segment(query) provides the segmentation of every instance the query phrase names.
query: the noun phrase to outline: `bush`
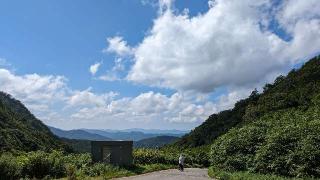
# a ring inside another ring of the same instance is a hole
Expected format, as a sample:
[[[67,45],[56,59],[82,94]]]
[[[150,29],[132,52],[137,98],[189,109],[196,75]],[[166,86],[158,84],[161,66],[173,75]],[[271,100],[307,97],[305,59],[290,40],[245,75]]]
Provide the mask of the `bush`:
[[[70,154],[64,157],[64,160],[66,164],[71,164],[75,166],[75,168],[80,169],[78,168],[83,168],[89,166],[91,163],[92,165],[92,159],[90,154],[88,153],[84,153],[82,154]]]
[[[18,163],[15,157],[11,154],[2,154],[0,157],[0,175],[1,179],[6,179],[10,180],[19,179],[21,176],[21,167]]]
[[[308,178],[301,179],[299,178],[291,178],[278,176],[270,174],[265,174],[253,173],[245,171],[231,172],[233,171],[225,171],[215,167],[210,167],[208,170],[208,175],[213,178],[221,180],[307,180]]]
[[[62,177],[66,175],[66,169],[65,165],[64,154],[60,151],[54,151],[48,155],[48,160],[50,164],[51,168],[50,169],[49,175],[51,175],[53,177]]]
[[[185,163],[187,166],[196,167],[208,167],[210,164],[208,151],[209,153],[209,146],[203,146],[195,148],[179,149],[178,147],[174,146],[169,146],[159,149],[152,149],[142,148],[136,149],[133,151],[134,163],[137,164],[160,164],[177,165],[179,156],[181,153],[184,154],[185,158]]]
[[[146,165],[133,165],[129,167],[120,167],[102,163],[93,163],[90,154],[72,154],[64,155],[63,152],[57,151],[53,151],[49,153],[41,151],[36,151],[27,153],[21,152],[15,156],[9,153],[1,154],[0,159],[0,179],[8,180],[21,178],[32,179],[34,178],[39,179],[48,179],[66,177],[71,180],[82,179],[86,179],[89,177],[94,177],[99,176],[108,179],[116,177],[120,177],[144,173],[164,169],[172,168],[172,165],[156,164],[141,158],[144,157],[150,157],[154,161],[161,160],[161,162],[170,162],[163,152],[160,153],[161,154],[160,158],[154,155],[159,153],[150,150],[144,149],[139,151],[140,162],[149,163]],[[142,154],[145,152],[149,152],[145,156]]]
[[[158,163],[165,164],[177,164],[177,157],[176,159],[171,155],[173,154],[166,154],[162,151],[157,149],[150,149],[142,148],[140,149],[135,149],[133,153],[134,161],[135,164],[154,164]]]
[[[77,178],[76,173],[76,169],[74,165],[68,164],[66,166],[66,172],[68,180],[76,180]]]
[[[301,109],[289,109],[267,114],[262,117],[258,120],[248,123],[242,127],[238,127],[231,130],[226,134],[217,139],[212,145],[211,150],[210,158],[212,165],[223,170],[234,171],[248,171],[269,174],[274,174],[293,177],[320,177],[320,113],[319,108],[313,106],[307,110]]]
[[[38,152],[31,152],[24,156],[23,159],[22,164],[23,162],[23,167],[22,172],[23,176],[27,176],[31,178],[39,178],[37,179],[43,178],[47,175],[49,175],[52,166],[50,160],[49,162],[48,156],[47,154],[41,151],[36,151]]]

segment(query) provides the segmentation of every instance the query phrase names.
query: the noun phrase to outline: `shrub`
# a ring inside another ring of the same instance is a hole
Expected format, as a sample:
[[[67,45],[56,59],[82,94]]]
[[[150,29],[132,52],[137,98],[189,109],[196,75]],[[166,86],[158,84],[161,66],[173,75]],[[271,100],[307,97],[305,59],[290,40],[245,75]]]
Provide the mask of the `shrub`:
[[[49,174],[50,175],[53,177],[62,177],[66,175],[66,169],[65,165],[64,154],[60,151],[54,151],[48,155],[48,160],[51,165],[51,166]]]
[[[0,175],[1,179],[6,179],[10,180],[19,179],[21,176],[21,167],[18,163],[15,157],[11,154],[7,154],[2,154],[0,157]]]
[[[215,167],[231,171],[246,171],[257,172],[267,174],[275,174],[284,176],[299,177],[320,177],[320,113],[319,108],[313,106],[307,110],[301,109],[291,109],[270,113],[265,115],[258,120],[248,123],[241,127],[237,127],[231,130],[226,134],[217,139],[213,144],[211,148],[210,161]]]
[[[64,161],[66,162],[64,163],[72,164],[76,167],[75,168],[79,169],[80,168],[90,166],[88,165],[92,164],[92,162],[91,155],[89,153],[85,153],[81,154],[70,154],[66,156],[65,157]]]
[[[77,180],[76,173],[76,169],[74,165],[68,164],[66,165],[66,169],[67,179],[70,180]]]
[[[36,151],[38,152],[31,152],[26,155],[22,155],[27,157],[25,157],[21,158],[25,161],[22,161],[23,165],[22,173],[24,176],[28,176],[32,178],[36,178],[41,179],[39,178],[44,178],[45,176],[50,174],[51,164],[46,153],[41,151]]]
[[[208,167],[210,163],[209,161],[209,157],[208,152],[209,152],[209,148],[208,146],[204,146],[195,148],[185,149],[178,149],[180,148],[173,146],[169,146],[171,147],[166,147],[159,149],[149,149],[143,148],[135,149],[133,153],[134,161],[135,164],[160,164],[177,165],[179,156],[181,153],[184,154],[185,158],[185,162],[187,166],[198,167]]]

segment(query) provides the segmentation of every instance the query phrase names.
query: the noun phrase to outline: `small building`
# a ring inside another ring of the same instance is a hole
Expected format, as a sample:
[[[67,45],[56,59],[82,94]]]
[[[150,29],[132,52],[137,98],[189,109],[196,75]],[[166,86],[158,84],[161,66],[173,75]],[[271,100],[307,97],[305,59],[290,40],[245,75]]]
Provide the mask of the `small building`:
[[[133,147],[133,141],[91,141],[91,150],[92,158],[94,162],[102,162],[109,163],[115,165],[131,165],[133,161],[133,157],[132,153]]]

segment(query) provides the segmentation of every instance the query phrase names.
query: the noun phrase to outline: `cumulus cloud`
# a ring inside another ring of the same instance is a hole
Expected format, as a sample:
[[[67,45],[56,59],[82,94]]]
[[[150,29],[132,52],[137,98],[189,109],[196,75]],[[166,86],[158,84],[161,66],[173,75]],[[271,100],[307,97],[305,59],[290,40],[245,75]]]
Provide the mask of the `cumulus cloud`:
[[[90,124],[92,128],[105,127],[127,127],[128,123],[137,128],[137,122],[143,122],[139,127],[153,127],[157,124],[161,124],[161,128],[172,128],[172,124],[177,124],[176,128],[181,128],[181,125],[192,124],[190,128],[202,122],[210,115],[223,109],[232,107],[234,102],[243,97],[239,90],[223,96],[216,102],[206,102],[205,98],[201,95],[196,95],[192,99],[190,93],[177,92],[171,95],[167,95],[151,91],[140,94],[134,97],[121,97],[117,92],[94,93],[91,87],[83,91],[73,89],[68,86],[66,78],[62,76],[30,74],[22,75],[17,75],[5,69],[0,69],[0,90],[8,93],[20,100],[38,117],[46,123],[55,126],[63,126],[66,128],[77,128],[86,127]]]
[[[66,78],[62,76],[55,76],[51,75],[45,76],[41,76],[37,74],[27,74],[22,76],[16,75],[6,69],[0,69],[0,89],[27,103],[37,102],[40,101],[45,103],[49,103],[55,100],[63,100],[65,95],[66,87]]]
[[[70,97],[68,99],[67,103],[71,106],[105,106],[107,102],[111,100],[116,96],[119,94],[111,91],[112,92],[110,92],[98,95],[97,95],[92,92],[91,93],[91,88],[88,89],[83,91],[74,91]]]
[[[190,18],[187,11],[180,13],[173,9],[173,0],[159,0],[159,16],[154,20],[154,24],[141,42],[131,48],[122,36],[108,37],[108,47],[102,51],[116,54],[114,67],[98,78],[107,81],[120,80],[119,73],[127,70],[122,60],[132,58],[131,62],[125,65],[132,64],[125,78],[130,81],[155,86],[169,88],[176,90],[172,95],[168,95],[155,92],[144,92],[133,97],[123,97],[113,92],[95,93],[92,89],[76,90],[68,87],[66,78],[62,76],[30,74],[24,75],[18,75],[6,69],[0,69],[0,90],[7,92],[23,102],[47,122],[53,124],[58,122],[53,119],[65,120],[64,125],[69,123],[69,127],[86,127],[92,124],[92,128],[124,127],[130,124],[135,128],[140,121],[139,126],[163,127],[170,128],[175,124],[181,125],[190,124],[196,125],[205,120],[209,115],[232,107],[236,101],[249,95],[250,91],[258,85],[271,80],[293,64],[301,62],[320,51],[320,15],[318,10],[320,5],[319,0],[286,0],[279,3],[269,0],[208,0],[209,11]],[[212,92],[219,87],[226,87],[227,91],[211,102],[207,99],[208,93]],[[89,70],[92,75],[96,74],[101,64],[97,63],[91,66]],[[279,31],[284,34],[290,38],[279,37]]]
[[[92,75],[95,75],[99,69],[99,67],[100,67],[102,63],[101,62],[97,62],[99,63],[96,63],[90,66],[89,70]]]
[[[176,93],[170,96],[163,95],[163,94],[158,93],[152,92],[143,93],[133,98],[126,97],[111,101],[110,103],[105,106],[103,106],[88,108],[87,107],[83,108],[79,111],[73,114],[72,117],[78,119],[89,119],[93,118],[98,119],[103,119],[111,121],[115,119],[122,119],[126,121],[130,121],[137,122],[141,121],[145,122],[154,121],[162,121],[164,120],[168,122],[187,122],[191,123],[196,122],[202,122],[206,117],[214,112],[216,107],[211,103],[206,103],[201,105],[193,103],[189,101],[180,93]]]
[[[121,57],[122,56],[127,56],[132,54],[134,50],[129,46],[125,40],[123,40],[123,37],[119,36],[114,36],[116,37],[107,38],[108,46],[106,49],[103,49],[103,53],[104,52],[114,53]]]
[[[320,39],[319,6],[320,2],[316,0],[309,1],[299,0],[288,0],[277,5],[268,0],[218,0],[208,1],[209,10],[205,13],[192,17],[185,13],[174,12],[171,7],[172,1],[160,1],[161,13],[154,23],[150,31],[135,48],[134,55],[134,63],[127,77],[128,80],[149,85],[180,90],[192,90],[198,92],[212,92],[215,88],[223,86],[244,86],[264,82],[270,74],[278,74],[285,69],[302,60],[319,52],[320,48]],[[282,29],[293,38],[288,41],[279,36],[271,25],[272,20],[278,22]]]
[[[111,81],[109,82],[121,80],[120,76],[119,78],[118,75],[114,72],[107,72],[106,74],[99,76],[98,80],[99,79],[105,81]]]

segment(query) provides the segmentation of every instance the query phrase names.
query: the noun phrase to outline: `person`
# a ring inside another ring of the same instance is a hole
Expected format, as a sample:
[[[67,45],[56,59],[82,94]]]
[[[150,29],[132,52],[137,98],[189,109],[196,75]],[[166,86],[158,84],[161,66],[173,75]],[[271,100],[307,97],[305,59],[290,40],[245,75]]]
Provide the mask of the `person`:
[[[180,154],[179,161],[179,169],[180,171],[184,171],[184,162],[185,158],[184,158],[183,154]]]

